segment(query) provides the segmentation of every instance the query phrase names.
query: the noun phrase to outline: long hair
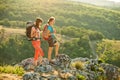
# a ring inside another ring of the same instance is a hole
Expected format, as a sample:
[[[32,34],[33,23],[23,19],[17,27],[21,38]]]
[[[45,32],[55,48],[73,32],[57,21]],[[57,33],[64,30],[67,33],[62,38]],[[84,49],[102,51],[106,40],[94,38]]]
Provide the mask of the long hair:
[[[36,20],[35,27],[39,29],[40,31],[39,23],[42,23],[43,22],[42,18],[37,18]]]

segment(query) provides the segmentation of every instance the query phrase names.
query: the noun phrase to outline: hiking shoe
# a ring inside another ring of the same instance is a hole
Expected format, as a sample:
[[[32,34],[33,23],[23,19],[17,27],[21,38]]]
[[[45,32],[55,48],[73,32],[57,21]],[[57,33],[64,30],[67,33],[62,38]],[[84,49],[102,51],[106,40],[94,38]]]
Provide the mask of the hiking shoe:
[[[49,64],[54,64],[54,61],[49,61]]]

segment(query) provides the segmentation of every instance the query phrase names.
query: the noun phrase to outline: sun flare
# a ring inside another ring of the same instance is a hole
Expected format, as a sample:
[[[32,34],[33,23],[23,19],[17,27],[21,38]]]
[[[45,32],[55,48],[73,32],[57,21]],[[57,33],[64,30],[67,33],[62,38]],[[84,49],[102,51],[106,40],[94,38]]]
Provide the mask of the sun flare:
[[[110,0],[108,1],[120,2],[120,0]]]

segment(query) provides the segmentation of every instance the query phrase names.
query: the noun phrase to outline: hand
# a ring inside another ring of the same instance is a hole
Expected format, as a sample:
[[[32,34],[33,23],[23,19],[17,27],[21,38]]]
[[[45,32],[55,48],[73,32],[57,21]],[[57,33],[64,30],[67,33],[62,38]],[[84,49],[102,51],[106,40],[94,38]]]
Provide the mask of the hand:
[[[56,33],[56,29],[54,29],[54,33]]]
[[[43,31],[40,31],[41,34]]]

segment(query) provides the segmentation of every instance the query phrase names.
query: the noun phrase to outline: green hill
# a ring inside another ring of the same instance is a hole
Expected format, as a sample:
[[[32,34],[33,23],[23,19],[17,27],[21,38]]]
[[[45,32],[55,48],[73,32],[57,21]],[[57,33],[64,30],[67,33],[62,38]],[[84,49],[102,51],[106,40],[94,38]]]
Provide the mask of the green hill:
[[[51,16],[55,16],[56,20],[55,28],[56,27],[57,28],[57,32],[61,34],[62,38],[66,40],[66,42],[62,43],[60,46],[60,53],[68,54],[71,58],[80,57],[96,58],[96,54],[97,55],[104,60],[109,63],[116,64],[114,65],[120,66],[119,61],[119,53],[120,51],[118,47],[119,45],[114,44],[116,45],[113,46],[106,41],[106,42],[102,41],[103,38],[114,39],[116,42],[116,39],[120,39],[120,12],[118,11],[108,9],[81,3],[79,3],[61,0],[35,0],[37,1],[29,0],[0,0],[0,25],[2,25],[6,26],[7,28],[1,29],[0,30],[0,65],[9,64],[13,64],[18,62],[24,59],[29,57],[33,57],[34,51],[33,46],[32,48],[31,42],[27,41],[26,36],[25,38],[24,32],[21,28],[25,29],[25,23],[30,20],[34,21],[36,17],[42,17],[44,20],[44,24],[46,23],[48,18]],[[42,44],[41,45],[42,48],[45,53],[45,58],[47,55],[48,45],[46,41],[42,40],[41,39]],[[101,51],[103,51],[104,55],[103,56]],[[18,29],[10,29],[12,28],[17,28]],[[6,32],[8,34],[10,35],[6,35]],[[19,35],[22,34],[23,32],[23,35]],[[11,27],[11,28],[9,28],[7,27]],[[111,58],[112,55],[112,60]]]
[[[46,23],[48,18],[51,16],[55,16],[56,18],[56,26],[61,27],[71,26],[78,27],[83,27],[87,29],[95,30],[101,32],[105,35],[106,38],[113,39],[120,39],[120,35],[119,37],[120,31],[120,12],[118,11],[112,10],[105,8],[103,8],[86,4],[73,2],[72,1],[62,0],[34,0],[36,1],[30,0],[6,0],[0,0],[0,24],[3,25],[10,27],[20,27],[24,28],[25,26],[25,22],[30,20],[34,21],[36,17],[41,17],[44,19],[44,23]]]

